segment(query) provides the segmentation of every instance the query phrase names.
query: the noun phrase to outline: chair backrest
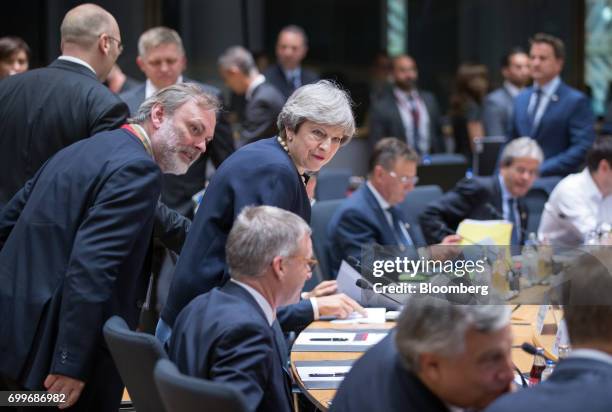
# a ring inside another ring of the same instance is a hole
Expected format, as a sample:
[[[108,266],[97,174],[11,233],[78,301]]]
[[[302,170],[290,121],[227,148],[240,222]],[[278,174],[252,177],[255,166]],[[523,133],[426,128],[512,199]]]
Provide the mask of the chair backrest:
[[[454,187],[458,181],[465,177],[468,166],[467,162],[464,156],[460,155],[455,155],[452,157],[435,159],[433,154],[429,163],[418,165],[419,186],[433,185],[437,185],[444,191],[448,191]]]
[[[537,179],[525,197],[524,200],[528,213],[527,233],[537,232],[545,204],[550,194],[556,185],[561,179],[561,177],[555,176],[551,176]]]
[[[169,359],[162,359],[157,362],[154,372],[154,379],[164,405],[168,412],[241,412],[246,411],[245,402],[242,394],[230,385],[188,376],[181,373]]]
[[[328,225],[334,213],[343,201],[341,198],[336,200],[318,201],[313,205],[311,216],[311,223],[313,247],[316,256],[319,261],[319,265],[323,279],[331,279],[331,270],[329,260],[328,250],[330,246],[327,231]]]
[[[417,186],[410,192],[399,206],[403,212],[408,222],[413,228],[412,232],[419,238],[413,240],[418,244],[423,244],[426,242],[419,223],[419,217],[429,203],[438,199],[443,193],[441,188],[436,185],[429,185],[425,186]]]
[[[496,169],[501,150],[507,140],[505,136],[487,136],[475,139],[474,144],[475,148],[472,159],[472,167],[474,175],[479,176],[489,176],[494,174]]]
[[[129,392],[132,402],[138,412],[161,412],[165,411],[154,382],[153,373],[156,362],[160,359],[168,358],[159,340],[154,336],[149,334],[131,331],[125,321],[116,315],[106,321],[103,330],[103,334],[120,375]]]
[[[364,138],[355,137],[345,146],[340,148],[336,154],[324,168],[328,170],[337,169],[347,169],[351,170],[351,174],[355,176],[366,176],[368,172],[368,165],[371,149],[368,140]]]
[[[319,201],[342,199],[346,197],[347,190],[349,187],[350,180],[352,173],[350,169],[342,168],[337,169],[324,169],[318,174],[316,187],[315,190],[315,198]]]

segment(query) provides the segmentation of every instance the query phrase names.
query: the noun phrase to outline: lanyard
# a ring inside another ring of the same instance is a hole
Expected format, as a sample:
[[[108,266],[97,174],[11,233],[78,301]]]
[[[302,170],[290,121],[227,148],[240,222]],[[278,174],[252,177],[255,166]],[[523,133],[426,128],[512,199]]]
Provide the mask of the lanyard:
[[[130,124],[126,124],[122,126],[122,129],[126,129],[134,135],[140,140],[144,147],[147,152],[152,157],[154,157],[153,153],[152,146],[150,139],[148,135],[142,126],[132,123]]]

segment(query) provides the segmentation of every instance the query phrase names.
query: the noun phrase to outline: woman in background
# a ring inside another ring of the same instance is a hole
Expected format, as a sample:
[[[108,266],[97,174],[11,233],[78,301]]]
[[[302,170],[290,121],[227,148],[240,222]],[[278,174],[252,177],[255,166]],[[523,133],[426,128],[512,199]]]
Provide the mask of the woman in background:
[[[455,144],[455,152],[460,153],[471,159],[474,138],[484,136],[484,130],[481,119],[482,107],[483,100],[489,89],[488,71],[485,65],[466,63],[459,66],[455,80],[454,90],[450,99],[450,112]]]
[[[0,79],[12,75],[21,73],[27,71],[29,66],[30,48],[24,40],[15,36],[0,37]]]

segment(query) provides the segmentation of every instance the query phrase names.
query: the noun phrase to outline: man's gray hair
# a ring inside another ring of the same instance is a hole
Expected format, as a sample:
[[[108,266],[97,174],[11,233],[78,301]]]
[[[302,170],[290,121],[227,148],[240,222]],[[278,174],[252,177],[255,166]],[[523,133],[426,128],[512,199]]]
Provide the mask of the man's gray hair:
[[[226,257],[231,277],[242,276],[249,276],[253,277],[262,275],[276,256],[289,257],[296,252],[303,237],[310,235],[311,229],[303,219],[294,213],[272,206],[259,206],[255,207],[245,207],[237,217],[229,234],[226,245]]]
[[[247,76],[257,72],[257,67],[251,53],[243,47],[239,46],[234,46],[229,48],[219,57],[218,62],[219,68],[226,70],[236,66],[240,71],[242,73]]]
[[[154,105],[159,104],[163,107],[165,115],[170,116],[181,106],[191,100],[195,101],[197,105],[207,110],[214,110],[216,113],[220,108],[220,103],[217,97],[205,91],[199,86],[193,83],[179,83],[165,88],[158,91],[143,102],[134,116],[127,121],[133,123],[144,123],[150,116]]]
[[[150,29],[141,34],[138,43],[138,52],[140,57],[145,57],[145,56],[149,50],[163,44],[174,44],[179,48],[180,53],[184,55],[184,50],[181,38],[175,30],[163,26],[159,26]]]
[[[500,164],[505,167],[511,165],[516,158],[531,158],[536,160],[541,163],[544,158],[542,150],[536,141],[529,137],[520,137],[509,142],[505,147],[502,152]]]
[[[61,41],[75,44],[83,48],[88,48],[96,44],[98,36],[103,33],[110,33],[115,22],[114,17],[108,12],[100,6],[92,4],[83,4],[68,11],[65,16],[60,27]]]
[[[446,356],[450,356],[462,353],[465,348],[465,336],[469,329],[473,328],[480,332],[488,333],[497,331],[508,325],[510,317],[510,308],[506,305],[457,305],[442,299],[429,296],[420,296],[416,295],[408,299],[398,323],[395,342],[404,366],[417,373],[419,365],[419,356],[424,353],[434,353]]]
[[[286,128],[296,132],[304,121],[309,121],[323,125],[343,127],[343,133],[342,144],[347,144],[355,133],[355,123],[351,107],[352,102],[347,92],[343,90],[335,83],[327,80],[321,80],[316,83],[303,86],[294,91],[283,107],[278,117],[277,124],[281,138],[286,139]]]

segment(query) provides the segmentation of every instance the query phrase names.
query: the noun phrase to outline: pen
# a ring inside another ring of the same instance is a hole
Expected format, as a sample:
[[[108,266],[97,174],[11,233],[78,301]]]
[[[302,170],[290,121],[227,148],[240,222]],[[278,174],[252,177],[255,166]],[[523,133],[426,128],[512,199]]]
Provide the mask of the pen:
[[[324,341],[341,342],[348,341],[348,338],[310,338],[310,341]]]
[[[346,372],[338,372],[334,373],[315,373],[309,374],[309,377],[319,377],[317,378],[324,377],[342,377],[346,376]]]

